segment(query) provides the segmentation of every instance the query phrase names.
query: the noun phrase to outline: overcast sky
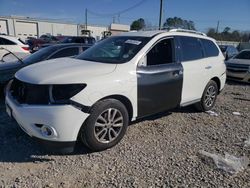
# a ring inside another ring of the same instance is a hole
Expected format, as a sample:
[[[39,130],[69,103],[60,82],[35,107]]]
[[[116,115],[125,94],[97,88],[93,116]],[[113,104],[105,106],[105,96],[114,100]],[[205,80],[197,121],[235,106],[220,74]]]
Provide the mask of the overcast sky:
[[[11,15],[26,16],[38,18],[54,19],[58,19],[62,21],[71,21],[77,23],[85,23],[85,9],[88,8],[88,23],[91,24],[108,25],[114,21],[124,24],[131,24],[132,21],[141,17],[145,19],[148,24],[153,25],[158,25],[160,0],[70,0],[0,0],[0,15],[10,16]],[[223,30],[227,26],[233,29],[242,30],[240,31],[250,30],[250,0],[164,0],[164,21],[166,18],[175,16],[194,21],[195,25],[198,30],[205,31],[211,27],[216,27],[218,21],[220,21],[220,30]],[[119,16],[118,16],[117,12],[121,12]]]

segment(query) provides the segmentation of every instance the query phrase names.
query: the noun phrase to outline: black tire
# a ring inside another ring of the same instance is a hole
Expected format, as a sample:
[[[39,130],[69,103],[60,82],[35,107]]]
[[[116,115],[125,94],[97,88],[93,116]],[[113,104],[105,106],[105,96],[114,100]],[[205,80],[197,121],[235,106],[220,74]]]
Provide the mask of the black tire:
[[[199,102],[194,105],[197,110],[201,112],[209,111],[210,110],[214,107],[215,103],[218,93],[218,86],[216,82],[212,80],[210,80],[205,88],[200,102]],[[212,92],[210,96],[211,98],[211,100],[208,99],[209,92]],[[210,101],[212,102],[209,102]]]
[[[93,151],[101,151],[112,147],[118,143],[122,139],[126,132],[127,127],[129,123],[129,118],[128,113],[126,108],[120,101],[113,99],[106,99],[99,102],[93,106],[90,112],[90,115],[85,122],[82,127],[79,134],[81,140],[84,144],[88,148]],[[104,120],[102,119],[106,120],[106,124],[105,121],[100,123],[100,120]],[[111,114],[113,112],[113,116],[111,119]],[[103,132],[103,134],[99,133]],[[105,138],[99,138],[104,137]]]

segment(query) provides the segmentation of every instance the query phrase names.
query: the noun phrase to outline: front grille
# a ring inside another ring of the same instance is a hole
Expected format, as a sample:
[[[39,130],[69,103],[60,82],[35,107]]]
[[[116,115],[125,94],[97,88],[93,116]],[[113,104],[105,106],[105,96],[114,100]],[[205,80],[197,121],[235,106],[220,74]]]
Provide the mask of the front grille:
[[[11,94],[13,98],[17,100],[20,104],[48,104],[49,102],[49,95],[48,86],[46,85],[39,85],[26,83],[21,81],[17,79],[14,79],[11,86],[10,91]]]
[[[227,70],[231,72],[242,73],[247,73],[249,69],[249,65],[235,64],[227,64]]]

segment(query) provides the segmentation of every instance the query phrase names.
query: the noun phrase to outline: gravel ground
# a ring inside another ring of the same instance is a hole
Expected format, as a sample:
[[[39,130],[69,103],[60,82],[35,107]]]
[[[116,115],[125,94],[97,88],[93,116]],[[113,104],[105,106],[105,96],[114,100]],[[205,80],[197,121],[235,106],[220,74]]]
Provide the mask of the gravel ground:
[[[217,103],[213,110],[218,116],[212,116],[206,113],[197,113],[190,107],[174,110],[156,117],[129,126],[127,133],[122,141],[115,147],[102,152],[92,153],[87,150],[79,143],[75,152],[71,155],[59,155],[47,153],[18,128],[17,124],[9,119],[6,114],[3,99],[1,99],[0,108],[0,187],[99,187],[218,187],[250,187],[250,169],[249,167],[243,171],[233,175],[218,169],[213,163],[202,159],[199,154],[199,150],[204,150],[212,153],[224,155],[225,152],[238,157],[245,155],[250,159],[250,150],[243,147],[243,143],[250,135],[250,86],[236,83],[229,83],[218,98]],[[233,112],[240,112],[241,116],[233,115]]]

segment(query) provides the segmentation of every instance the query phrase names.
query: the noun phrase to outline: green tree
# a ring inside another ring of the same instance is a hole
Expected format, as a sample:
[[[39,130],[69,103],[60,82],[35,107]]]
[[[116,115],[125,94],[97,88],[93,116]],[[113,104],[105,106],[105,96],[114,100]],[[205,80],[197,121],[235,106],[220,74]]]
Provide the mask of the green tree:
[[[232,32],[230,27],[225,27],[223,31],[217,33],[215,29],[213,28],[209,28],[207,34],[208,36],[213,38],[217,40],[224,41],[236,41],[240,42],[240,41],[244,42],[248,42],[250,38],[250,32],[241,32],[237,30],[232,30]]]
[[[183,20],[182,18],[176,17],[172,17],[174,18],[170,18],[166,19],[166,20],[163,25],[165,29],[166,28],[168,29],[175,28],[179,28],[183,29],[196,30],[195,27],[195,25],[193,21],[189,20]]]
[[[145,20],[143,18],[139,18],[138,20],[133,21],[130,27],[131,27],[131,30],[140,30],[144,28],[145,28],[146,24],[145,26]]]

